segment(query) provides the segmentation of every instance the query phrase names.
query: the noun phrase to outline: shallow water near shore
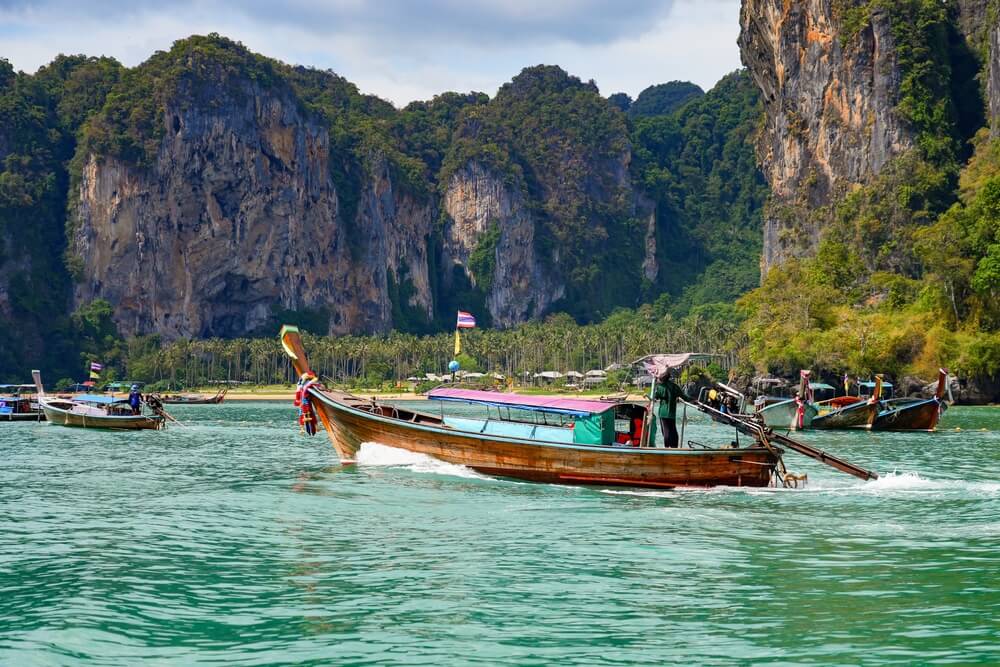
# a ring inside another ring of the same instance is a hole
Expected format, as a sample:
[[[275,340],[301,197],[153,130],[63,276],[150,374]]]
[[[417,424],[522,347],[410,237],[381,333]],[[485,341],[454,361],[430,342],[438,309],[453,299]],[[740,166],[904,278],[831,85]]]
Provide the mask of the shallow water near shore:
[[[288,403],[243,403],[170,408],[186,425],[158,433],[109,433],[38,424],[0,424],[0,665],[273,664],[495,665],[804,663],[827,664],[1000,663],[1000,408],[952,408],[938,433],[809,432],[803,439],[884,475],[864,483],[788,452],[788,468],[810,475],[806,490],[738,489],[655,491],[532,484],[484,476],[462,467],[378,445],[365,445],[357,466],[341,467],[325,436],[300,437]],[[727,442],[732,432],[696,417],[687,427],[686,439]]]

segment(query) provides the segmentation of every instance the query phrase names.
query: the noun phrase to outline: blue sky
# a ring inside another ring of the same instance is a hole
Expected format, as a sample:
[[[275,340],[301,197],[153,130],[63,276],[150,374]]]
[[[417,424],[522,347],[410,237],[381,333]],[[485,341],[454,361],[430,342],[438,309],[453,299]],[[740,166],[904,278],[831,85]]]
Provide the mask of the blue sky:
[[[292,63],[332,69],[357,84],[363,92],[376,94],[400,105],[448,90],[493,92],[525,66],[554,63],[583,79],[595,79],[604,95],[623,90],[634,97],[647,85],[676,79],[691,80],[707,89],[726,73],[740,67],[737,39],[740,0],[379,0],[326,0],[322,2],[249,0],[243,2],[195,0],[0,0],[0,54],[18,69],[32,72],[61,52],[113,56],[131,67],[185,35],[218,32],[240,41],[257,52]]]

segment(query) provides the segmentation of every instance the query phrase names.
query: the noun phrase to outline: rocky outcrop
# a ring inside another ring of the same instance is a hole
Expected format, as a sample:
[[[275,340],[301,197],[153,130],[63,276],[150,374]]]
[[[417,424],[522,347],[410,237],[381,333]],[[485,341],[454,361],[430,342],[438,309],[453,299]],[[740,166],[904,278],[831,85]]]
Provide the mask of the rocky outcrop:
[[[406,273],[415,286],[414,305],[430,312],[431,298],[427,274],[426,241],[432,217],[431,206],[397,190],[383,159],[371,155],[368,179],[362,185],[355,219],[346,221],[329,163],[343,157],[332,154],[326,128],[308,116],[287,89],[265,89],[245,80],[210,93],[214,104],[193,104],[184,94],[167,102],[163,119],[165,132],[153,165],[146,169],[108,156],[88,155],[81,177],[71,247],[80,267],[75,297],[78,304],[104,297],[115,306],[115,319],[122,334],[160,333],[164,338],[243,335],[265,324],[276,310],[328,310],[330,333],[383,331],[391,327],[391,309],[386,290],[387,272]]]
[[[993,138],[1000,137],[1000,19],[996,24],[988,27],[988,75],[987,91],[988,109],[990,120],[990,133]]]
[[[448,265],[461,265],[474,284],[477,278],[469,269],[469,258],[486,236],[491,226],[496,225],[499,235],[494,247],[483,250],[493,253],[494,267],[487,293],[487,305],[495,325],[507,328],[544,311],[564,295],[565,287],[553,274],[552,267],[538,256],[535,243],[536,223],[529,211],[521,191],[512,187],[495,171],[475,161],[471,161],[451,176],[443,201],[443,210],[448,215],[444,231],[443,255]]]
[[[808,213],[828,204],[832,197],[858,183],[865,183],[891,160],[913,146],[912,132],[895,111],[901,79],[887,14],[876,6],[855,35],[843,35],[833,0],[805,0],[797,3],[780,0],[743,0],[739,42],[742,59],[762,93],[766,114],[765,125],[759,136],[758,151],[761,167],[771,185],[774,198],[765,219],[763,271],[793,256],[809,254],[818,242],[822,224],[819,218]]]

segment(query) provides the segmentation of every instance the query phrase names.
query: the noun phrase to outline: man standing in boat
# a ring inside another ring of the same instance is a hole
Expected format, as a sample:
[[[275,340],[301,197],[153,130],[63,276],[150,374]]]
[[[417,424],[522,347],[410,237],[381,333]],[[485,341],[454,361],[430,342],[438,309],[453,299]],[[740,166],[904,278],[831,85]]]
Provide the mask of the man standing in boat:
[[[664,439],[665,447],[672,448],[678,448],[680,443],[676,423],[676,404],[678,398],[688,401],[690,400],[679,385],[672,380],[670,369],[666,369],[657,379],[653,391],[653,398],[656,403],[655,408],[660,424]]]
[[[137,384],[132,384],[130,391],[128,401],[134,415],[138,415],[141,414],[141,395]]]

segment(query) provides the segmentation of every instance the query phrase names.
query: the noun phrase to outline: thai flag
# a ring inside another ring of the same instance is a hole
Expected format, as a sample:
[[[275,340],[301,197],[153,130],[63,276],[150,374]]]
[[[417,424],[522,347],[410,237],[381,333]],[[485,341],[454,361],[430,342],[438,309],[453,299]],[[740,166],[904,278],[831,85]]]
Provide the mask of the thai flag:
[[[458,310],[456,328],[476,328],[476,322],[474,316],[470,313]]]
[[[103,369],[103,365],[97,362],[91,362],[90,366],[90,370],[92,371],[99,372]]]

